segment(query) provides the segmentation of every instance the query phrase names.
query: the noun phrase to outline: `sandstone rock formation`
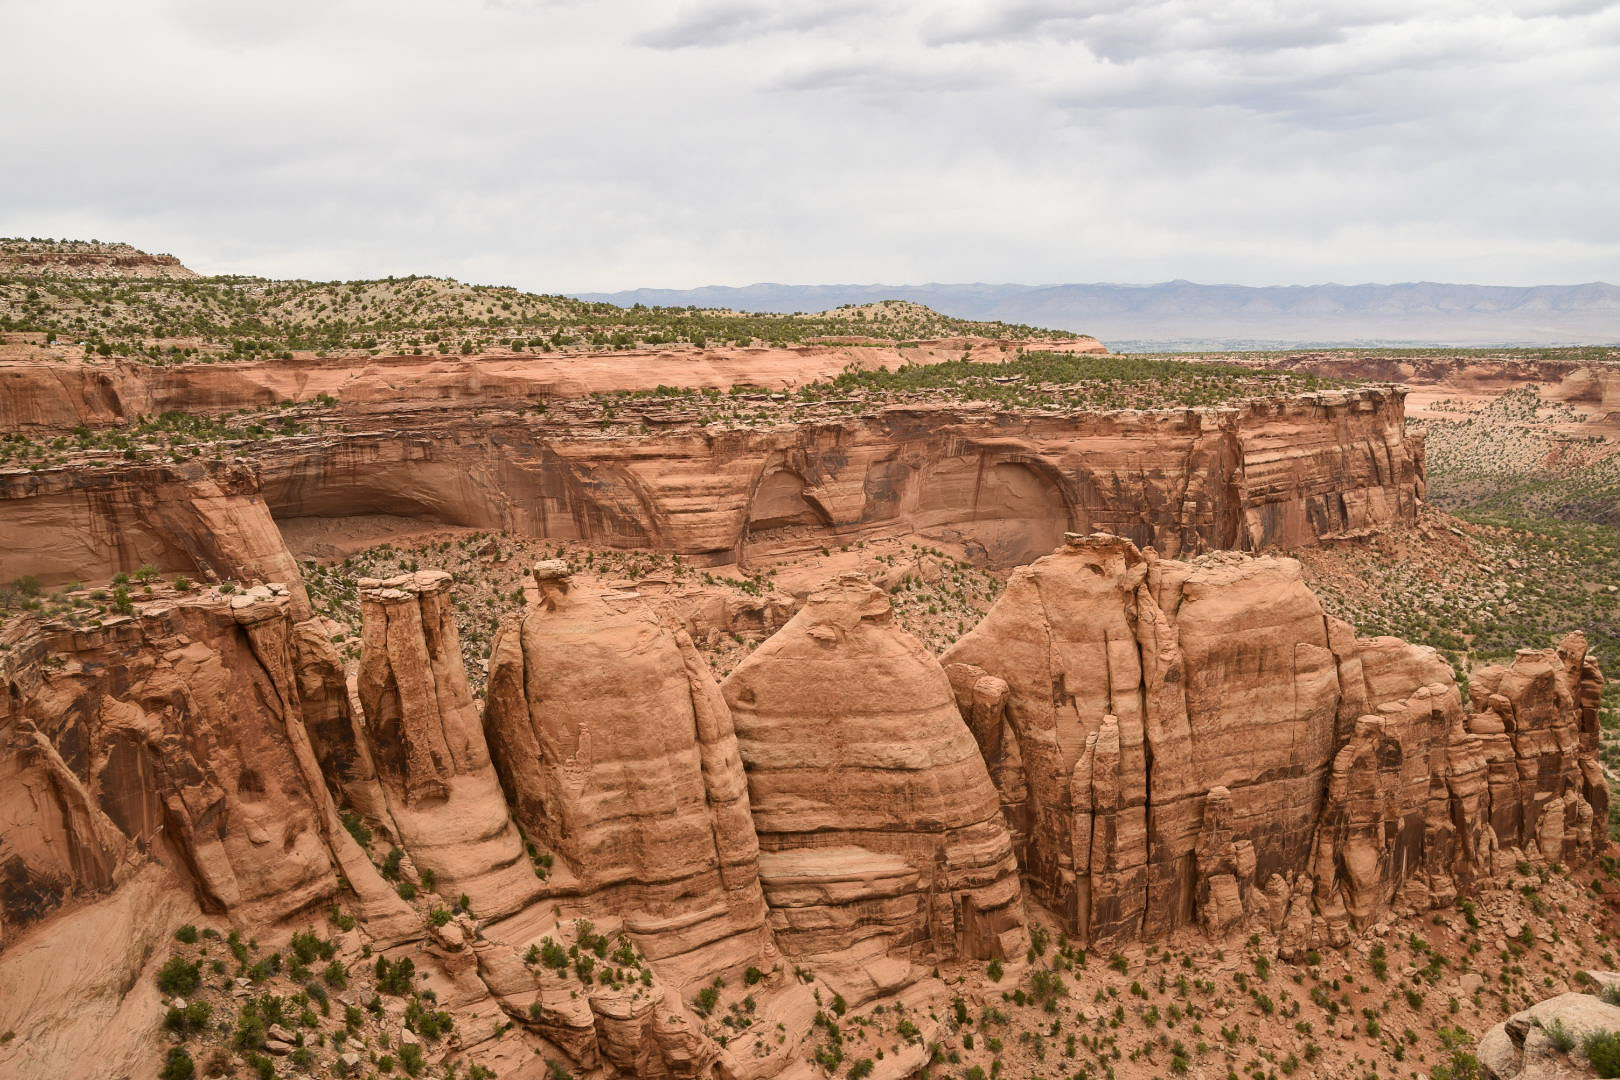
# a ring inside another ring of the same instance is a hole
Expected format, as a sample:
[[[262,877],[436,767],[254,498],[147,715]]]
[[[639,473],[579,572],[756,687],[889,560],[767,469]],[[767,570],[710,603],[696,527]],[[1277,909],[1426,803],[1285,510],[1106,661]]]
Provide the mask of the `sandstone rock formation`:
[[[1109,949],[1195,927],[1214,938],[1268,929],[1283,956],[1341,945],[1390,915],[1450,902],[1527,861],[1584,863],[1604,835],[1608,792],[1596,757],[1601,676],[1580,635],[1473,675],[1469,707],[1439,654],[1390,638],[1363,639],[1323,613],[1291,559],[1222,554],[1172,562],[1114,535],[1093,535],[1019,570],[985,620],[939,660],[895,626],[886,593],[857,574],[829,580],[718,688],[688,637],[628,589],[575,590],[562,563],[538,566],[530,607],[497,640],[482,723],[460,662],[448,575],[430,570],[363,584],[364,651],[351,684],[321,620],[301,620],[290,587],[159,595],[95,627],[12,619],[0,640],[0,964],[0,1071],[29,1080],[152,1074],[165,1042],[152,974],[186,920],[274,940],[340,909],[355,916],[351,957],[417,958],[413,989],[456,1016],[458,1050],[522,1079],[550,1060],[655,1080],[796,1075],[815,1012],[832,1000],[904,1002],[920,1027],[876,1075],[897,1077],[926,1064],[931,1020],[949,996],[929,966],[1025,955],[1023,887],[1057,911],[1078,944]],[[716,975],[749,988],[751,1025],[705,1029],[700,993]],[[1504,1051],[1526,1059],[1529,1036]]]
[[[110,889],[136,866],[155,860],[183,879],[201,908],[271,923],[318,906],[334,895],[333,867],[353,863],[352,842],[339,826],[305,731],[297,678],[289,595],[263,587],[224,603],[174,606],[149,615],[117,618],[97,629],[62,630],[40,639],[14,664],[0,718],[9,751],[2,760],[13,801],[0,847],[6,892],[0,906],[0,936],[27,926],[74,896],[95,896]]]
[[[189,462],[161,475],[117,462],[0,475],[0,537],[17,538],[39,528],[63,540],[62,555],[34,543],[4,549],[0,577],[34,574],[51,583],[109,576],[137,558],[167,568],[239,577],[291,562],[262,528],[266,508],[275,520],[385,513],[456,525],[676,553],[698,563],[731,563],[883,536],[916,534],[961,546],[989,566],[1015,566],[1052,550],[1066,531],[1107,530],[1173,555],[1218,548],[1264,550],[1414,519],[1424,487],[1420,441],[1405,434],[1399,390],[1373,387],[1206,408],[1062,416],[974,407],[888,406],[855,418],[834,413],[764,427],[723,430],[646,418],[647,432],[604,434],[594,413],[484,414],[463,407],[428,421],[416,413],[379,417],[366,428],[241,445],[257,473]],[[149,513],[144,492],[162,493]]]
[[[760,871],[778,943],[792,957],[829,964],[849,957],[866,961],[866,974],[880,982],[872,964],[900,948],[922,956],[1000,957],[1021,952],[1023,937],[1016,867],[993,787],[970,734],[955,711],[950,685],[938,663],[915,639],[896,628],[886,595],[858,575],[846,575],[812,594],[803,609],[724,681],[723,688],[736,723],[761,850]]]
[[[259,588],[231,600],[167,605],[91,629],[54,628],[23,641],[0,662],[0,927],[0,984],[7,985],[3,1023],[31,1046],[43,1075],[114,1075],[120,1064],[152,1051],[153,1018],[131,1013],[150,993],[124,997],[156,947],[184,917],[213,912],[253,928],[311,916],[341,894],[368,919],[380,940],[396,936],[408,912],[340,824],[304,729],[291,598],[284,589]],[[109,1047],[101,1033],[108,1023],[129,1038]]]
[[[498,637],[492,656],[485,726],[507,799],[527,841],[556,860],[550,868],[553,887],[595,920],[610,912],[671,983],[681,986],[765,962],[773,953],[758,876],[758,847],[731,717],[713,677],[684,630],[669,630],[638,595],[623,590],[570,590],[565,571],[542,566],[538,602]]]
[[[1074,537],[1059,552],[1018,571],[987,618],[943,657],[961,708],[992,768],[1029,884],[1089,943],[1114,944],[1198,923],[1217,933],[1248,917],[1338,943],[1392,907],[1446,902],[1494,869],[1497,849],[1590,853],[1595,814],[1606,811],[1607,797],[1588,777],[1593,755],[1579,743],[1598,678],[1577,635],[1558,650],[1524,654],[1507,673],[1484,675],[1483,689],[1507,688],[1491,715],[1465,723],[1461,696],[1449,669],[1433,651],[1389,638],[1356,640],[1350,628],[1324,615],[1292,560],[1216,555],[1186,563],[1159,559],[1117,536]],[[1495,716],[1525,716],[1511,735]]]
[[[512,914],[540,893],[495,773],[463,667],[457,631],[450,610],[450,575],[441,571],[424,571],[385,581],[361,581],[364,635],[358,689],[375,766],[393,827],[418,869],[431,871],[449,895],[467,894],[485,917]]]
[[[1605,1075],[1592,1068],[1580,1047],[1587,1036],[1620,1032],[1620,1008],[1589,994],[1570,992],[1542,1000],[1493,1026],[1479,1041],[1477,1056],[1483,1075],[1490,1080],[1578,1080]],[[1571,1040],[1572,1050],[1561,1050],[1552,1036],[1554,1029]]]
[[[322,393],[341,400],[349,414],[388,413],[404,407],[482,406],[506,407],[617,390],[650,389],[663,385],[726,390],[741,384],[770,389],[789,388],[836,375],[852,366],[865,370],[959,359],[965,354],[989,362],[1005,359],[1022,347],[1065,353],[1105,353],[1107,349],[1093,338],[1019,342],[980,338],[950,338],[899,345],[888,341],[768,347],[716,347],[475,356],[417,355],[326,357],[302,354],[292,359],[239,360],[158,366],[121,360],[0,360],[0,429],[59,435],[79,425],[110,426],[174,410],[220,415],[292,401],[308,402]]]
[[[70,582],[104,580],[145,566],[219,580],[255,584],[276,580],[289,586],[296,617],[308,618],[309,609],[295,562],[259,492],[258,472],[250,467],[198,459],[179,465],[127,465],[111,470],[76,468],[0,474],[0,581],[32,574],[49,587]]]
[[[1535,387],[1543,400],[1567,402],[1592,414],[1588,422],[1611,431],[1620,426],[1620,367],[1610,362],[1507,355],[1495,357],[1473,355],[1433,356],[1306,353],[1272,359],[1250,359],[1244,366],[1264,366],[1309,372],[1330,377],[1387,380],[1408,385],[1419,407],[1439,401],[1485,400],[1517,388]]]

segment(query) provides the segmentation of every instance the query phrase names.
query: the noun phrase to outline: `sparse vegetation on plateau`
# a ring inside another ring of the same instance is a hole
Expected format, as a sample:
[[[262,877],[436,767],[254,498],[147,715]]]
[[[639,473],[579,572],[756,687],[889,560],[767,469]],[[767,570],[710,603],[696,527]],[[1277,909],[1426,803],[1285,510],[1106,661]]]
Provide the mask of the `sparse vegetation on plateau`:
[[[44,335],[49,343],[83,345],[83,354],[161,364],[291,358],[296,351],[330,354],[455,354],[617,349],[678,345],[708,346],[791,345],[830,340],[850,344],[971,336],[996,339],[1071,338],[1072,334],[1010,324],[953,319],[916,304],[894,300],[819,313],[755,314],[691,307],[623,307],[516,289],[419,276],[341,282],[283,281],[241,276],[98,278],[27,272],[25,266],[0,264],[0,330]],[[0,239],[0,256],[32,250],[62,251],[78,242],[38,242]]]

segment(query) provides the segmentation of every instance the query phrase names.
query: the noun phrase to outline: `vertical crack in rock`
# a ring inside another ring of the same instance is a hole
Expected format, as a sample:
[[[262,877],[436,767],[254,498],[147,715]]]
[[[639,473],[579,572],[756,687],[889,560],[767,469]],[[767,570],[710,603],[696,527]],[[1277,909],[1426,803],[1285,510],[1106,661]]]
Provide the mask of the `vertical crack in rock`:
[[[932,654],[896,626],[886,595],[858,574],[843,575],[811,594],[800,612],[727,678],[722,687],[734,717],[761,849],[760,873],[778,942],[790,957],[807,961],[861,999],[915,977],[903,957],[995,957],[1021,954],[1025,946],[1016,869],[996,792],[972,733],[957,712],[949,680]]]
[[[526,838],[556,859],[550,873],[577,904],[620,917],[632,938],[672,983],[685,987],[774,956],[757,871],[758,847],[730,714],[710,672],[684,631],[668,629],[638,595],[623,590],[571,591],[560,572],[548,569],[539,582],[539,600],[497,638],[484,724],[501,779]]]
[[[1474,687],[1484,708],[1468,717],[1449,667],[1434,651],[1390,638],[1363,639],[1323,613],[1293,560],[1219,553],[1186,562],[1163,561],[1114,535],[1072,537],[1060,551],[1016,572],[985,620],[944,654],[960,709],[987,745],[974,688],[990,679],[1023,765],[1022,777],[1005,767],[1007,750],[990,759],[1005,809],[1031,821],[1022,869],[1027,882],[1090,945],[1159,938],[1192,921],[1217,934],[1250,919],[1280,930],[1286,953],[1310,943],[1337,943],[1386,913],[1438,906],[1500,872],[1506,859],[1589,857],[1609,802],[1596,761],[1596,708],[1602,680],[1579,634],[1552,650],[1524,650],[1511,666],[1476,673]],[[1063,739],[1060,698],[1074,702],[1084,742]],[[1114,648],[1128,639],[1137,646],[1129,655]]]
[[[384,799],[402,846],[419,868],[432,870],[447,895],[467,894],[481,917],[497,917],[518,910],[541,892],[507,807],[470,694],[450,606],[450,575],[441,571],[424,571],[383,581],[362,579],[363,643],[358,688]]]

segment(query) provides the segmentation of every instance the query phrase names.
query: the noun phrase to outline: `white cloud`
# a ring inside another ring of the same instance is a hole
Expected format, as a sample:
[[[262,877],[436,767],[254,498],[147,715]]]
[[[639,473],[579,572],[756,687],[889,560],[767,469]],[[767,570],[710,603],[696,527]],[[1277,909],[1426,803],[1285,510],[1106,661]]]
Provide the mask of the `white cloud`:
[[[47,6],[0,0],[8,168],[0,171],[0,234],[101,236],[177,253],[204,271],[344,276],[431,271],[555,291],[715,283],[970,280],[1056,281],[1194,279],[1255,283],[1433,279],[1521,284],[1615,278],[1620,260],[1620,204],[1611,195],[1620,156],[1620,7],[1583,0],[1357,0],[1307,7],[1278,0],[888,3],[714,0],[675,7],[651,0],[291,1],[274,12],[187,0],[59,0]]]

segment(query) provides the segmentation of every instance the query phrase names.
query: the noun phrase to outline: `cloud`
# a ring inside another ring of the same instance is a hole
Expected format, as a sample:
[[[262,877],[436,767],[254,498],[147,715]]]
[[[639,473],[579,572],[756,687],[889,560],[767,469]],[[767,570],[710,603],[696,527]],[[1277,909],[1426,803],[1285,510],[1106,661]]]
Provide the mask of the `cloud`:
[[[1339,280],[1470,280],[1518,284],[1612,278],[1620,259],[1620,211],[1609,180],[1620,167],[1620,6],[1574,0],[1348,0],[1325,6],[1266,0],[1020,0],[800,4],[714,0],[675,7],[654,0],[298,1],[272,27],[227,5],[58,0],[46,5],[0,4],[0,91],[8,92],[7,169],[0,171],[0,234],[102,236],[173,252],[206,271],[330,277],[430,271],[551,291],[774,281],[1058,281],[1199,279],[1261,284]]]
[[[686,7],[667,23],[634,35],[631,40],[638,45],[656,49],[708,48],[736,44],[770,34],[795,33],[823,30],[859,14],[875,11],[874,5],[846,0],[829,0],[813,5],[755,0],[711,0]]]

